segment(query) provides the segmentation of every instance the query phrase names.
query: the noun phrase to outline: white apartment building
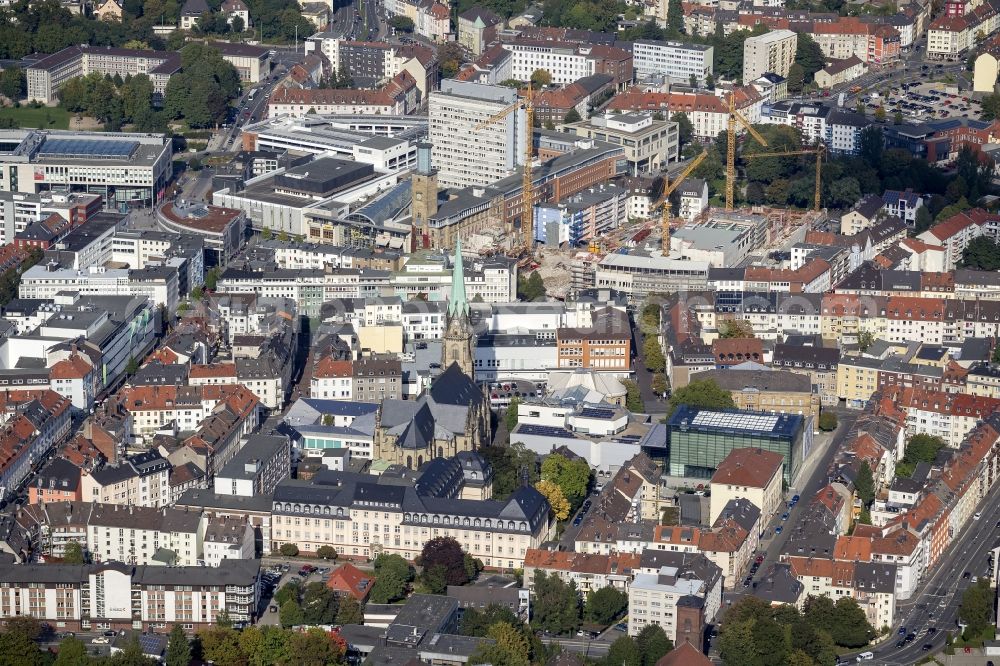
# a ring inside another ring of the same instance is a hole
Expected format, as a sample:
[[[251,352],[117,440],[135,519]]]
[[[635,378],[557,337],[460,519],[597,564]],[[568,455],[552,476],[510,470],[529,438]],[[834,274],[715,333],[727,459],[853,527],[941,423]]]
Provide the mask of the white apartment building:
[[[689,44],[673,41],[645,40],[635,40],[632,48],[634,73],[638,79],[657,76],[665,76],[673,82],[688,83],[693,75],[699,84],[703,84],[707,76],[713,73],[713,47],[699,44]]]
[[[23,274],[18,294],[22,298],[53,300],[59,292],[75,291],[83,295],[117,295],[140,296],[148,298],[156,305],[163,305],[171,312],[175,311],[179,301],[177,271],[169,268],[155,268],[139,270],[121,269],[106,269],[96,266],[84,271],[52,267],[39,264],[31,268]]]
[[[223,610],[234,623],[249,623],[255,619],[259,600],[259,560],[221,562],[219,568],[147,566],[132,567],[129,563],[110,563],[89,567],[59,564],[37,564],[0,567],[0,617],[31,615],[60,629],[79,631],[100,631],[112,628],[154,630],[162,634],[177,624],[189,631],[214,625]]]
[[[429,140],[432,145],[432,162],[438,173],[439,186],[459,188],[475,185],[489,185],[513,173],[518,166],[524,164],[525,148],[525,112],[517,106],[518,92],[510,88],[453,80],[446,80],[441,82],[441,90],[429,93]],[[509,109],[511,113],[499,118],[494,118]]]
[[[786,78],[791,65],[794,61],[797,44],[797,34],[789,30],[775,30],[764,34],[751,37],[744,42],[744,56],[743,79],[744,84],[750,84],[764,74],[770,72]]]
[[[223,560],[252,560],[255,554],[254,530],[251,524],[246,520],[234,517],[216,516],[209,520],[206,530],[204,540],[204,562],[207,567],[218,567],[222,565]]]
[[[722,601],[723,579],[722,570],[705,556],[666,551],[648,551],[643,552],[640,572],[635,574],[629,589],[628,635],[635,637],[649,624],[660,625],[670,640],[679,643],[685,642],[685,620],[691,621],[690,631],[701,634],[702,624],[711,622],[718,612]],[[692,607],[679,602],[686,597],[695,597],[701,600],[700,607]]]
[[[568,43],[555,42],[551,44],[541,44],[531,41],[522,43],[516,42],[502,43],[503,48],[511,52],[511,70],[512,78],[522,81],[530,80],[532,73],[539,69],[544,69],[552,75],[552,84],[560,86],[568,84],[595,73],[596,69],[596,62],[591,56],[591,48]]]

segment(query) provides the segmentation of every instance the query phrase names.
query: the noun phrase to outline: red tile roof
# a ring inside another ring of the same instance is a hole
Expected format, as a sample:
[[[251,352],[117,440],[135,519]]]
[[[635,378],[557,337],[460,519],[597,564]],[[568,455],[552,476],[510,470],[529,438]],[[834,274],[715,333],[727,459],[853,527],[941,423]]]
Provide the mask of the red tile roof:
[[[349,563],[345,563],[332,572],[327,582],[327,586],[336,592],[348,594],[361,602],[366,600],[375,582],[374,576],[363,571]]]
[[[711,480],[711,484],[735,485],[758,488],[763,488],[773,479],[776,474],[780,476],[784,460],[781,454],[756,448],[741,448],[732,450],[718,466]]]

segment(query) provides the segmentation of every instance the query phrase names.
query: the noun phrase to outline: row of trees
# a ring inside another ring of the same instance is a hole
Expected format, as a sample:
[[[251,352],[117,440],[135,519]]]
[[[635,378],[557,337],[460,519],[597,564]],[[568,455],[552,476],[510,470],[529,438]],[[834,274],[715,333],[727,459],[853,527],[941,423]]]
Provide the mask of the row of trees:
[[[987,236],[981,236],[972,240],[963,251],[961,265],[966,268],[988,271],[995,271],[1000,270],[1000,243]]]
[[[69,111],[87,115],[103,123],[108,131],[118,131],[124,123],[131,123],[137,131],[165,131],[166,120],[163,114],[153,110],[154,90],[151,79],[144,74],[123,78],[116,74],[114,78],[95,72],[83,77],[79,77],[69,80],[60,91],[60,104]]]
[[[0,274],[0,306],[4,306],[17,297],[21,274],[29,268],[41,261],[43,257],[43,253],[41,249],[37,248],[32,248],[19,268],[11,268]]]
[[[859,155],[828,157],[822,165],[821,205],[832,208],[851,207],[865,192],[881,192],[887,189],[903,190],[908,187],[931,195],[918,223],[921,230],[940,220],[968,208],[983,195],[989,193],[992,164],[983,164],[970,149],[963,149],[956,160],[955,174],[949,176],[903,149],[886,148],[882,127],[872,126],[862,131],[859,140]],[[802,148],[802,135],[797,129],[789,126],[761,125],[756,128],[769,140],[766,148],[748,136],[741,152],[741,164],[747,183],[745,190],[736,192],[742,204],[790,205],[804,208],[812,206],[815,186],[815,158],[811,155],[802,156],[749,158],[750,155]],[[693,174],[708,181],[713,194],[721,193],[725,187],[725,157],[728,138],[726,132],[721,132],[710,147],[708,156]]]
[[[801,613],[795,606],[785,605],[773,608],[763,601],[753,596],[745,596],[732,605],[726,614],[726,621],[718,643],[720,655],[727,666],[768,666],[772,664],[789,664],[795,666],[833,666],[837,661],[837,648],[857,648],[867,645],[875,636],[875,632],[867,621],[864,611],[853,598],[843,597],[835,602],[828,597],[808,597]]]
[[[536,569],[533,573],[534,589],[532,608],[531,628],[556,635],[569,635],[578,630],[584,621],[595,626],[607,626],[624,615],[628,606],[628,598],[626,594],[612,587],[606,587],[590,592],[582,604],[575,582],[566,582],[554,574],[549,575],[542,571]]]

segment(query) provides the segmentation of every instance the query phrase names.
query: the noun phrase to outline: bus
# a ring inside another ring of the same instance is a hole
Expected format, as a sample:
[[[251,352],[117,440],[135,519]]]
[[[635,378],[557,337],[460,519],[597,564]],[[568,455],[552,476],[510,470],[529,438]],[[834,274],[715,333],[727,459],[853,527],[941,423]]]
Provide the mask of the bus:
[[[247,97],[247,101],[252,101],[257,92],[257,88],[253,88],[249,93]]]

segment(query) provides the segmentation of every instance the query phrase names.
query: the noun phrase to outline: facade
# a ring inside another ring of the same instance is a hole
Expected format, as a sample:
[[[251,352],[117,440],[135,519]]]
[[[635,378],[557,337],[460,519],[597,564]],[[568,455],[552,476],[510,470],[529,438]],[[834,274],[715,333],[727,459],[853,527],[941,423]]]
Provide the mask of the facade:
[[[171,76],[180,70],[181,58],[177,52],[127,49],[93,46],[70,46],[58,52],[42,58],[26,69],[27,87],[27,98],[45,104],[52,102],[57,98],[58,90],[70,79],[96,73],[109,76],[119,75],[123,78],[129,75],[145,74],[150,78],[156,97],[161,98]]]
[[[283,543],[294,543],[304,555],[312,555],[322,546],[333,546],[342,558],[359,560],[374,557],[381,553],[395,553],[411,561],[419,555],[426,541],[437,536],[453,536],[471,556],[481,559],[487,568],[513,568],[521,566],[528,548],[536,548],[551,536],[554,527],[546,500],[534,488],[522,487],[506,501],[450,499],[422,494],[420,488],[373,483],[370,476],[332,473],[330,485],[317,482],[284,481],[275,491],[272,512],[271,550],[278,550]]]
[[[633,176],[648,172],[654,172],[679,158],[679,132],[677,124],[670,121],[655,121],[651,113],[610,114],[595,116],[588,120],[568,125],[578,136],[612,142],[624,146],[629,174]]]
[[[714,525],[731,500],[744,499],[759,508],[764,524],[783,507],[782,488],[784,459],[780,454],[767,450],[745,448],[732,450],[719,465],[711,479],[711,495],[709,523]]]
[[[218,617],[224,610],[235,624],[246,625],[256,619],[259,600],[259,560],[225,562],[217,568],[195,567],[136,566],[114,562],[89,565],[37,564],[1,568],[0,573],[0,616],[9,617],[28,614],[57,628],[76,631],[100,631],[108,629],[140,629],[165,633],[176,624],[189,631],[214,625]]]
[[[783,370],[743,370],[730,368],[723,370],[714,370],[693,375],[691,381],[711,379],[725,390],[729,391],[737,408],[743,410],[787,414],[797,414],[806,417],[806,428],[817,428],[820,410],[820,396],[814,392],[810,377]]]
[[[808,454],[812,440],[812,430],[805,427],[805,419],[798,415],[764,414],[752,412],[704,410],[682,406],[671,418],[668,424],[668,435],[670,444],[669,467],[671,476],[704,479],[709,479],[729,453],[735,448],[758,448],[782,454],[784,461],[783,478],[789,485],[793,484],[804,459]]]
[[[635,574],[629,590],[629,610],[628,635],[635,637],[649,624],[659,625],[674,644],[689,642],[697,643],[703,634],[705,625],[713,621],[721,605],[723,581],[722,570],[702,555],[648,550],[642,553],[639,572]]]
[[[504,117],[483,125],[515,103],[518,98],[517,91],[509,88],[446,79],[439,90],[429,94],[429,140],[432,145],[432,160],[441,187],[464,187],[470,185],[489,185],[509,175],[524,162],[525,146],[525,123],[523,110],[514,109]],[[474,145],[469,143],[469,136],[476,136]]]
[[[490,10],[478,7],[473,7],[458,15],[458,42],[464,46],[476,56],[480,55],[495,38],[498,27],[502,26],[503,20]]]
[[[633,55],[626,50],[603,44],[581,44],[563,41],[528,39],[505,40],[501,46],[512,54],[510,66],[512,78],[526,82],[537,69],[544,69],[552,75],[552,84],[564,85],[594,74],[606,74],[611,75],[617,88],[626,85],[633,80]]]
[[[0,191],[33,194],[58,190],[62,192],[100,194],[108,207],[131,203],[154,204],[160,200],[164,188],[172,175],[172,140],[159,134],[115,133],[103,134],[67,131],[3,130],[3,144],[0,148]]]
[[[674,82],[687,83],[693,78],[699,85],[704,83],[707,76],[713,74],[713,47],[699,44],[689,44],[671,41],[637,40],[632,45],[633,67],[637,78],[656,76],[664,76]]]
[[[797,42],[797,34],[789,30],[775,30],[764,34],[747,38],[744,45],[743,81],[747,86],[764,74],[769,72],[787,78],[790,66],[794,62]]]

